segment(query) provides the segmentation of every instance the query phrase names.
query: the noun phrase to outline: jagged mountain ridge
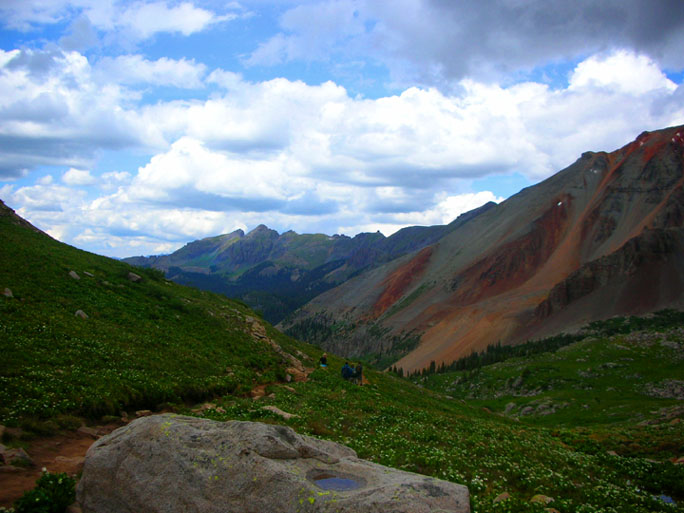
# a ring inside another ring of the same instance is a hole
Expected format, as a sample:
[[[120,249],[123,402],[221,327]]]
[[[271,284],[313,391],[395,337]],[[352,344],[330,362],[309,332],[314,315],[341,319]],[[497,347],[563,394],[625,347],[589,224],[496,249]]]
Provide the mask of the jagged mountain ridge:
[[[252,307],[262,311],[269,321],[278,322],[294,310],[319,294],[347,280],[365,269],[376,266],[434,243],[447,234],[495,205],[491,202],[461,216],[448,225],[407,227],[386,238],[382,233],[361,233],[352,238],[344,235],[304,234],[288,231],[282,234],[262,224],[246,234],[241,230],[192,242],[170,255],[125,258],[125,262],[142,267],[153,267],[164,271],[168,278],[182,284],[195,286],[242,299]]]
[[[388,340],[401,341],[410,335],[420,338],[420,343],[396,364],[409,371],[427,367],[431,361],[448,362],[497,342],[514,343],[578,327],[589,321],[620,314],[634,314],[682,304],[684,287],[684,188],[684,127],[674,127],[653,132],[643,132],[636,140],[615,152],[588,152],[569,167],[537,185],[528,188],[454,230],[433,245],[365,273],[317,297],[281,326],[297,336],[306,337],[340,354],[359,355],[388,351]]]

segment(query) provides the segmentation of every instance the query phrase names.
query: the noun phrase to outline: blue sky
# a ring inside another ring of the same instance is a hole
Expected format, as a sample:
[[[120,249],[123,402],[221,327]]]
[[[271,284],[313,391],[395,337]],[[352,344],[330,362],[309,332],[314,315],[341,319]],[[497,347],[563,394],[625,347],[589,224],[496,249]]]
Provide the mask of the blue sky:
[[[242,228],[247,231],[262,223],[280,231],[348,233],[379,230],[388,235],[406,225],[444,224],[487,201],[500,201],[572,164],[584,151],[615,150],[645,131],[684,123],[684,3],[679,0],[546,0],[483,0],[479,2],[420,0],[235,1],[3,0],[0,8],[0,198],[22,216],[60,240],[91,251],[117,257],[171,252],[189,241]]]

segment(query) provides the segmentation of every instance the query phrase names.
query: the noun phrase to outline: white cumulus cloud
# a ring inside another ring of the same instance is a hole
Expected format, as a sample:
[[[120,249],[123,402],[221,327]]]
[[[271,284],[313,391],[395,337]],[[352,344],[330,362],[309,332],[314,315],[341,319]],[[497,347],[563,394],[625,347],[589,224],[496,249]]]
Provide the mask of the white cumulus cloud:
[[[140,55],[122,55],[114,58],[106,57],[99,61],[97,65],[97,72],[102,74],[102,80],[108,80],[115,81],[120,84],[149,84],[157,86],[170,86],[182,88],[198,88],[203,87],[203,76],[206,71],[206,66],[192,60],[183,59],[177,60],[164,57],[151,61]]]
[[[88,170],[82,170],[71,168],[62,175],[62,180],[66,185],[73,186],[81,186],[92,185],[96,182],[96,178],[92,176]]]
[[[16,178],[32,166],[49,163],[66,167],[60,186],[46,183],[12,189],[11,196],[17,206],[54,229],[118,256],[125,256],[127,240],[146,253],[165,245],[263,223],[281,230],[357,233],[362,230],[380,230],[388,234],[406,225],[446,223],[472,207],[503,199],[492,192],[470,190],[472,179],[516,173],[536,182],[572,163],[584,150],[614,150],[644,130],[684,123],[682,88],[667,78],[657,64],[644,56],[620,51],[588,57],[572,70],[567,88],[554,88],[536,81],[505,85],[463,79],[451,94],[434,88],[409,87],[398,94],[375,99],[351,96],[346,89],[330,81],[315,85],[281,78],[252,83],[236,73],[190,66],[183,83],[206,80],[220,87],[207,99],[160,101],[148,105],[124,82],[138,79],[125,77],[112,83],[77,52],[24,51],[0,52],[0,85],[6,93],[0,100],[0,168],[7,178]],[[137,169],[122,169],[95,177],[97,154],[115,148],[144,149],[151,157]],[[141,80],[165,82],[182,61],[151,61],[135,57]],[[62,199],[64,190],[80,191],[88,185],[89,197],[73,195],[77,202],[49,200],[48,189]],[[53,212],[68,212],[71,224],[67,231],[65,218]],[[623,85],[631,76],[635,83]]]

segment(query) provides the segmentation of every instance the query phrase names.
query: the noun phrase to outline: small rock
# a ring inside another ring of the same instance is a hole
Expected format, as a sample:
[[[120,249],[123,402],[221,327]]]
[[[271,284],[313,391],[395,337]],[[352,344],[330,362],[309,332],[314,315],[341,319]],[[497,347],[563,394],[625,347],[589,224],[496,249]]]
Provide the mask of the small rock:
[[[194,413],[199,414],[205,412],[203,411],[212,410],[216,410],[218,411],[217,405],[213,403],[205,403],[200,406],[191,410]]]
[[[86,271],[84,271],[84,274],[89,277],[93,277],[95,276],[91,273]]]
[[[142,279],[143,278],[139,275],[135,273],[131,272],[129,272],[127,276],[128,280],[135,283],[140,282]]]
[[[3,294],[5,297],[12,298],[14,297],[12,292],[9,288],[5,288]]]
[[[89,316],[82,310],[80,309],[75,312],[75,317],[78,317],[82,319],[88,319]]]
[[[144,417],[152,415],[152,411],[147,409],[143,410],[139,410],[135,412],[135,415],[137,418]]]
[[[270,411],[282,417],[287,420],[288,420],[294,417],[298,417],[298,415],[289,413],[284,411],[280,409],[275,406],[269,405],[270,406],[265,406],[261,409],[265,410]]]
[[[98,437],[98,433],[96,429],[90,427],[84,426],[82,426],[77,429],[78,434],[79,433],[88,436],[92,437],[93,439],[97,439]]]
[[[534,412],[535,408],[531,406],[527,406],[520,411],[520,415],[524,416],[529,415],[530,415]]]
[[[506,404],[504,412],[505,414],[509,414],[514,408],[515,410],[516,405],[514,402],[510,402]]]
[[[510,498],[510,494],[507,492],[503,492],[494,499],[493,502],[495,504],[506,500]]]
[[[298,382],[307,381],[307,375],[305,371],[303,370],[298,369],[294,367],[288,367],[285,372],[292,376],[295,381]]]
[[[76,280],[80,280],[81,279],[79,275],[74,271],[73,270],[68,273],[68,274],[70,277]]]
[[[607,454],[612,456],[616,456],[617,458],[618,454],[616,451],[612,450],[608,451],[607,450]]]
[[[23,467],[31,467],[35,466],[34,462],[25,450],[21,448],[16,448],[14,449],[3,449],[2,457],[6,465],[16,466]]]
[[[554,499],[545,495],[541,494],[538,494],[533,496],[530,500],[531,503],[549,504],[549,503],[554,501]]]

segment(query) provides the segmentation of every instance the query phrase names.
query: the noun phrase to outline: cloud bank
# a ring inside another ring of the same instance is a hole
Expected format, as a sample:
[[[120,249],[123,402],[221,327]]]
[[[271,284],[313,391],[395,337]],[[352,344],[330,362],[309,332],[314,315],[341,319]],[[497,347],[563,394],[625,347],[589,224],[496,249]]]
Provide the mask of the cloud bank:
[[[514,175],[523,186],[539,181],[572,163],[584,150],[614,150],[644,130],[684,123],[684,90],[681,71],[682,2],[613,1],[568,3],[500,0],[465,5],[450,2],[403,0],[392,3],[345,0],[283,4],[272,31],[255,40],[239,58],[243,68],[206,65],[201,54],[161,55],[144,51],[160,36],[187,38],[249,19],[246,13],[258,13],[259,3],[221,5],[217,2],[63,2],[5,2],[1,7],[6,27],[29,32],[42,25],[64,26],[63,34],[56,41],[0,51],[0,198],[59,239],[111,256],[169,252],[188,240],[266,224],[281,231],[348,233],[379,230],[388,234],[406,225],[446,223],[485,202],[505,199],[499,192],[477,189],[475,183]],[[340,67],[361,70],[376,63],[386,67],[386,93],[363,96],[334,80]],[[288,63],[330,66],[326,80],[305,82],[292,75],[254,78],[255,70],[285,69]],[[121,45],[124,35],[133,46]]]

